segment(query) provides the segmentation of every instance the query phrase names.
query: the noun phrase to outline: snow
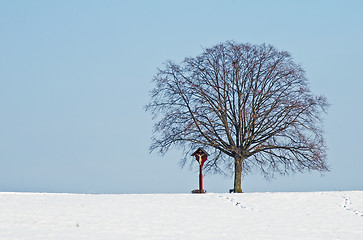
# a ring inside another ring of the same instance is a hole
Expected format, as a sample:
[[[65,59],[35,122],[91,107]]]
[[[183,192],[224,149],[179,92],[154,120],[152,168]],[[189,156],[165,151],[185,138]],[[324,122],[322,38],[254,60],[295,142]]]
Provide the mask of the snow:
[[[58,239],[76,240],[85,239],[129,240],[144,239],[219,239],[320,239],[363,239],[363,191],[349,191],[345,192],[250,193],[238,194],[218,193],[196,194],[121,194],[117,195],[97,194],[65,194],[43,193],[0,193],[0,239],[10,240],[27,239],[25,240]]]

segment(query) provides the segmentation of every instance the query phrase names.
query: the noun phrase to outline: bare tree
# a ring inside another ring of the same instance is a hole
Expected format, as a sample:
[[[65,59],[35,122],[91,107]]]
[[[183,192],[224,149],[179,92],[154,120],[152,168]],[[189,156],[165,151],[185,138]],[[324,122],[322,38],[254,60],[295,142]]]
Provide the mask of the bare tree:
[[[168,60],[154,78],[155,86],[151,93],[151,101],[146,107],[157,121],[154,127],[153,142],[150,151],[158,150],[163,154],[171,147],[182,147],[187,153],[200,146],[214,150],[214,155],[204,167],[215,170],[222,169],[221,164],[225,164],[233,169],[234,164],[234,192],[241,192],[241,174],[257,167],[261,170],[266,177],[270,177],[277,172],[282,174],[299,171],[309,170],[328,171],[326,160],[326,147],[324,141],[322,115],[328,106],[326,98],[312,94],[302,68],[294,63],[290,54],[265,44],[260,45],[240,44],[229,41],[203,50],[202,54],[193,58],[187,58],[179,65]]]

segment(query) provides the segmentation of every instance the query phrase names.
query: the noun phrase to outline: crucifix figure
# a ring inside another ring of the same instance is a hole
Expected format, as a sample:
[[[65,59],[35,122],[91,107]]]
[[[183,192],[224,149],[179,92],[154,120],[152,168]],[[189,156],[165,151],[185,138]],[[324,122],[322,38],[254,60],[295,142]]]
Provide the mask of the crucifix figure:
[[[199,163],[200,168],[199,181],[199,189],[198,191],[194,191],[192,192],[199,193],[205,193],[204,189],[203,188],[203,177],[202,170],[204,162],[206,161],[209,154],[203,149],[202,148],[198,148],[192,155],[193,157],[194,155],[196,159]]]

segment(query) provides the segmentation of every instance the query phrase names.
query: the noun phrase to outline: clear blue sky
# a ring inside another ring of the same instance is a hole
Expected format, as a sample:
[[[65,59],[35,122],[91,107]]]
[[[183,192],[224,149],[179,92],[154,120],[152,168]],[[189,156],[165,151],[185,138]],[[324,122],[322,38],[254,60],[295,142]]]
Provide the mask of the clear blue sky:
[[[164,157],[148,153],[152,131],[152,121],[149,113],[144,112],[143,107],[149,100],[148,92],[152,89],[151,79],[163,62],[170,59],[180,62],[184,57],[195,56],[201,53],[201,47],[208,47],[227,40],[257,44],[268,43],[279,49],[289,51],[297,63],[301,64],[306,71],[314,94],[325,95],[332,104],[325,118],[326,139],[329,148],[328,161],[332,171],[321,177],[319,173],[306,173],[280,177],[267,182],[257,173],[243,178],[243,188],[245,192],[273,191],[363,190],[363,106],[363,1],[239,1],[235,0],[219,1],[46,1],[8,1],[0,1],[0,191],[72,192],[89,193],[170,193],[187,192],[198,187],[197,164],[181,169],[177,166],[182,152],[172,150]],[[209,174],[204,178],[204,186],[210,192],[225,192],[234,185],[232,178]]]

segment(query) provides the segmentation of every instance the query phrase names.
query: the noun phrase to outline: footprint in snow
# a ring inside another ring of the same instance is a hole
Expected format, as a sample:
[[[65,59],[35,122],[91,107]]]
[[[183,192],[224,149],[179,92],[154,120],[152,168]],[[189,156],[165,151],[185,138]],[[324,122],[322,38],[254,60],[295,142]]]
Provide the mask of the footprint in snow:
[[[343,195],[341,196],[344,200],[343,205],[342,205],[344,209],[353,213],[358,216],[363,217],[363,211],[358,211],[360,210],[355,209],[352,207],[351,198]]]
[[[245,206],[243,206],[241,202],[236,201],[234,198],[226,197],[219,195],[219,197],[224,199],[228,200],[234,204],[234,205],[243,209],[251,210],[252,211],[256,211],[261,212],[258,210],[253,209],[255,208],[249,208]]]

